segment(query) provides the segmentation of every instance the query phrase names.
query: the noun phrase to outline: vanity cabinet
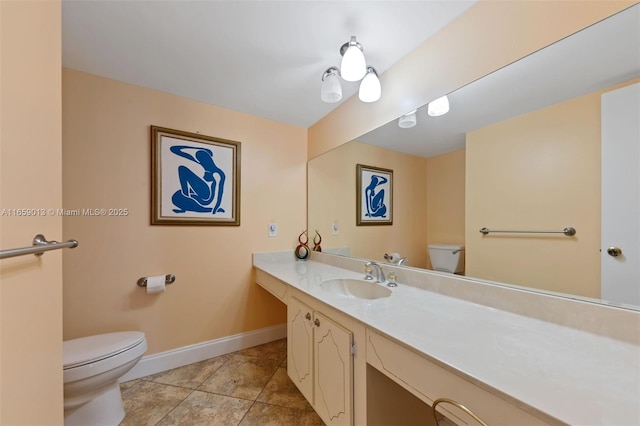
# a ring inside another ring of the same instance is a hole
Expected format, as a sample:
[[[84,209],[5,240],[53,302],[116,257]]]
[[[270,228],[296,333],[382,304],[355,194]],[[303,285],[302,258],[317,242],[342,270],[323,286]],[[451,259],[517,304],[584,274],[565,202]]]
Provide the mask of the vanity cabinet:
[[[325,315],[294,297],[289,297],[287,305],[287,332],[288,354],[287,368],[289,376],[327,425],[351,425],[353,416],[353,333],[335,322]]]

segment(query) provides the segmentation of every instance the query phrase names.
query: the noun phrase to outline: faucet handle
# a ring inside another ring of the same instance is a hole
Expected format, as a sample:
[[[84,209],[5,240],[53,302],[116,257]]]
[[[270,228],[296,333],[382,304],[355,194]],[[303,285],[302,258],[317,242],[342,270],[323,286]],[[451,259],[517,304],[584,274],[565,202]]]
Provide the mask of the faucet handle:
[[[365,275],[364,279],[367,280],[373,280],[372,271],[372,270],[371,266],[367,265],[365,265]]]
[[[398,285],[396,281],[397,277],[395,273],[396,272],[389,272],[387,276],[387,286],[390,287],[397,287],[397,285]]]

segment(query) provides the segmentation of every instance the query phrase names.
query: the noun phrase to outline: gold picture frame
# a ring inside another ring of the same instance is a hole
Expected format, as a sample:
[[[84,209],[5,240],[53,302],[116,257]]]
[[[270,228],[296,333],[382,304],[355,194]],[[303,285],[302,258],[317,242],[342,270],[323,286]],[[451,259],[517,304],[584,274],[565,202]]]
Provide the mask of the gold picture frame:
[[[356,164],[356,226],[381,225],[393,225],[393,170],[360,164]]]
[[[150,126],[151,142],[151,225],[199,225],[240,226],[240,165],[241,143],[239,142],[156,126]]]

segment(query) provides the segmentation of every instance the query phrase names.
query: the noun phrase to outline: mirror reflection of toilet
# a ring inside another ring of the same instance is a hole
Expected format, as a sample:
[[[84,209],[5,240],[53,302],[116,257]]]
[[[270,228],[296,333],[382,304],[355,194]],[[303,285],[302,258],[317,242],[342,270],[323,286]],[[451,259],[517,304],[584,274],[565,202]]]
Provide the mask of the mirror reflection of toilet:
[[[456,274],[462,274],[464,271],[464,245],[428,244],[428,250],[430,259],[433,270],[441,272]]]
[[[79,425],[118,425],[125,416],[118,380],[138,363],[147,349],[145,334],[137,331],[102,334],[64,341],[63,346],[64,416],[64,426]]]

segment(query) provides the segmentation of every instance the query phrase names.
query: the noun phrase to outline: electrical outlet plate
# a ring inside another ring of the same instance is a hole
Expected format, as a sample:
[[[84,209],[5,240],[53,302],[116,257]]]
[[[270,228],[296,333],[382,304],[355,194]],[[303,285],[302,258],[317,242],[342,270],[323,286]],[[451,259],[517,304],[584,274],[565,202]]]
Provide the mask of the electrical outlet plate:
[[[268,228],[268,236],[271,237],[276,237],[277,235],[277,224],[272,222],[273,223],[269,223]]]

